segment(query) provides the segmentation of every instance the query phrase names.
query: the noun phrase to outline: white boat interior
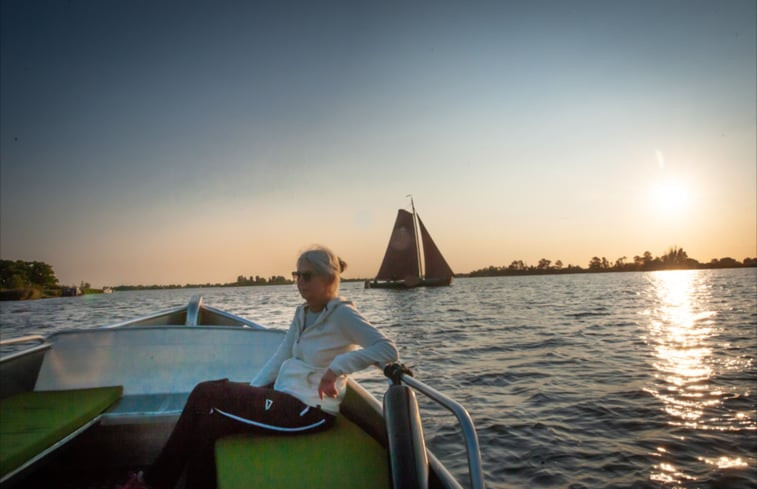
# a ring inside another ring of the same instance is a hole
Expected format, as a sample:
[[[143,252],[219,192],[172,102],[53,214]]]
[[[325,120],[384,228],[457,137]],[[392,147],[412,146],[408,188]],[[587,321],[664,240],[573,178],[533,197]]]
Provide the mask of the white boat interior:
[[[201,298],[196,297],[186,306],[103,327],[94,326],[60,332],[47,337],[28,337],[21,340],[39,344],[0,359],[0,405],[20,394],[78,390],[117,386],[123,390],[120,398],[82,425],[1,476],[0,487],[43,487],[53,483],[57,487],[96,486],[151,462],[165,442],[194,386],[204,380],[227,378],[234,381],[248,381],[273,353],[283,337],[284,331],[270,330],[253,322],[202,304]],[[342,415],[385,448],[388,444],[382,405],[354,381],[350,381],[347,395],[342,406]],[[459,488],[460,484],[429,451],[428,464],[428,487]],[[472,487],[484,487],[475,432],[471,424],[464,428],[469,458]],[[446,406],[459,417],[468,417],[466,412],[454,412],[455,407]],[[423,385],[411,378],[405,380]],[[306,480],[301,487],[309,487]]]

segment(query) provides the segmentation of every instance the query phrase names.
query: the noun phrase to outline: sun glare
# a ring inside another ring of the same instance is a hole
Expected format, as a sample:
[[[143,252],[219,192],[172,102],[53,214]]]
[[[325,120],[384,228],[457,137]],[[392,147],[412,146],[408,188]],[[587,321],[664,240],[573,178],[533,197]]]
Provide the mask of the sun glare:
[[[687,211],[691,202],[691,194],[689,188],[683,184],[678,182],[671,182],[659,182],[652,186],[651,191],[651,203],[654,211],[664,216],[675,217],[679,216]]]

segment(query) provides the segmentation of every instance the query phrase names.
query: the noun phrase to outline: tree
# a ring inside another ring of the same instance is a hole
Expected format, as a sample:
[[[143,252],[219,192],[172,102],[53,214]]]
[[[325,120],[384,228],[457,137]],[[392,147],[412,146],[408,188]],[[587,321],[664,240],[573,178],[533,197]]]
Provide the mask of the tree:
[[[537,268],[540,270],[548,270],[551,263],[551,261],[547,259],[543,258],[541,260],[540,258]]]
[[[589,271],[597,271],[606,270],[610,268],[610,264],[606,257],[600,258],[596,256],[591,259],[589,266]]]
[[[22,261],[0,260],[0,288],[8,289],[21,288],[26,287],[28,279],[26,271]]]
[[[689,258],[686,252],[681,248],[674,246],[669,249],[667,253],[660,257],[660,261],[664,268],[695,268],[700,264],[696,260]]]
[[[286,284],[290,282],[283,276],[279,275],[278,275],[274,275],[269,278],[268,283],[271,284]]]
[[[716,262],[717,267],[727,268],[731,268],[740,266],[740,263],[736,260],[730,257],[723,257],[718,260],[713,258],[713,262]]]
[[[51,288],[57,286],[58,280],[55,276],[53,269],[49,264],[39,261],[27,262],[20,260],[0,260],[0,288],[10,289],[34,287],[43,288]]]
[[[31,283],[46,288],[50,288],[54,287],[58,284],[58,280],[55,276],[52,266],[46,263],[38,261],[34,261],[28,264],[29,274],[29,279]]]
[[[588,266],[589,270],[596,271],[601,270],[602,266],[602,262],[600,258],[596,256],[594,256],[590,261]]]
[[[662,263],[666,265],[676,265],[682,263],[687,257],[686,252],[682,249],[673,246],[661,258]]]

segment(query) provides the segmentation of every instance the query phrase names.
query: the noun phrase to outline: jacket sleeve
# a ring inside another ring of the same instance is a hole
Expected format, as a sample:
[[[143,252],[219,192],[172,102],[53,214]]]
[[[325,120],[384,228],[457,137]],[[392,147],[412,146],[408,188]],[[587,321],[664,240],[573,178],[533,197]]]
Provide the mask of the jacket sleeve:
[[[257,387],[263,387],[275,382],[282,364],[292,356],[292,350],[297,330],[296,319],[298,310],[284,338],[279,345],[271,358],[266,362],[262,368],[251,381],[251,385]]]
[[[338,375],[349,374],[356,372],[374,364],[382,365],[398,360],[399,354],[394,342],[385,336],[374,327],[353,307],[348,306],[339,308],[335,313],[335,320],[341,333],[354,344],[362,347],[362,348],[338,355],[334,359],[328,367]]]

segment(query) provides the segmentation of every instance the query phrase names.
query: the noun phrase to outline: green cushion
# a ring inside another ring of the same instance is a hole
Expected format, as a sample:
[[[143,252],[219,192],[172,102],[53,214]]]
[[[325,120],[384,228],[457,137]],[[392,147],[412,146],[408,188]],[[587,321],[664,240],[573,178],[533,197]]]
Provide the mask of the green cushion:
[[[98,415],[122,396],[122,386],[59,391],[42,391],[26,392],[0,400],[0,476],[4,476],[47,448],[76,430]]]
[[[338,416],[335,425],[329,429],[319,433],[294,435],[236,435],[219,440],[216,444],[216,453],[218,489],[274,488],[279,489],[293,488],[324,489],[346,488],[385,489],[390,487],[388,463],[386,451],[379,443],[353,423],[342,416]]]

